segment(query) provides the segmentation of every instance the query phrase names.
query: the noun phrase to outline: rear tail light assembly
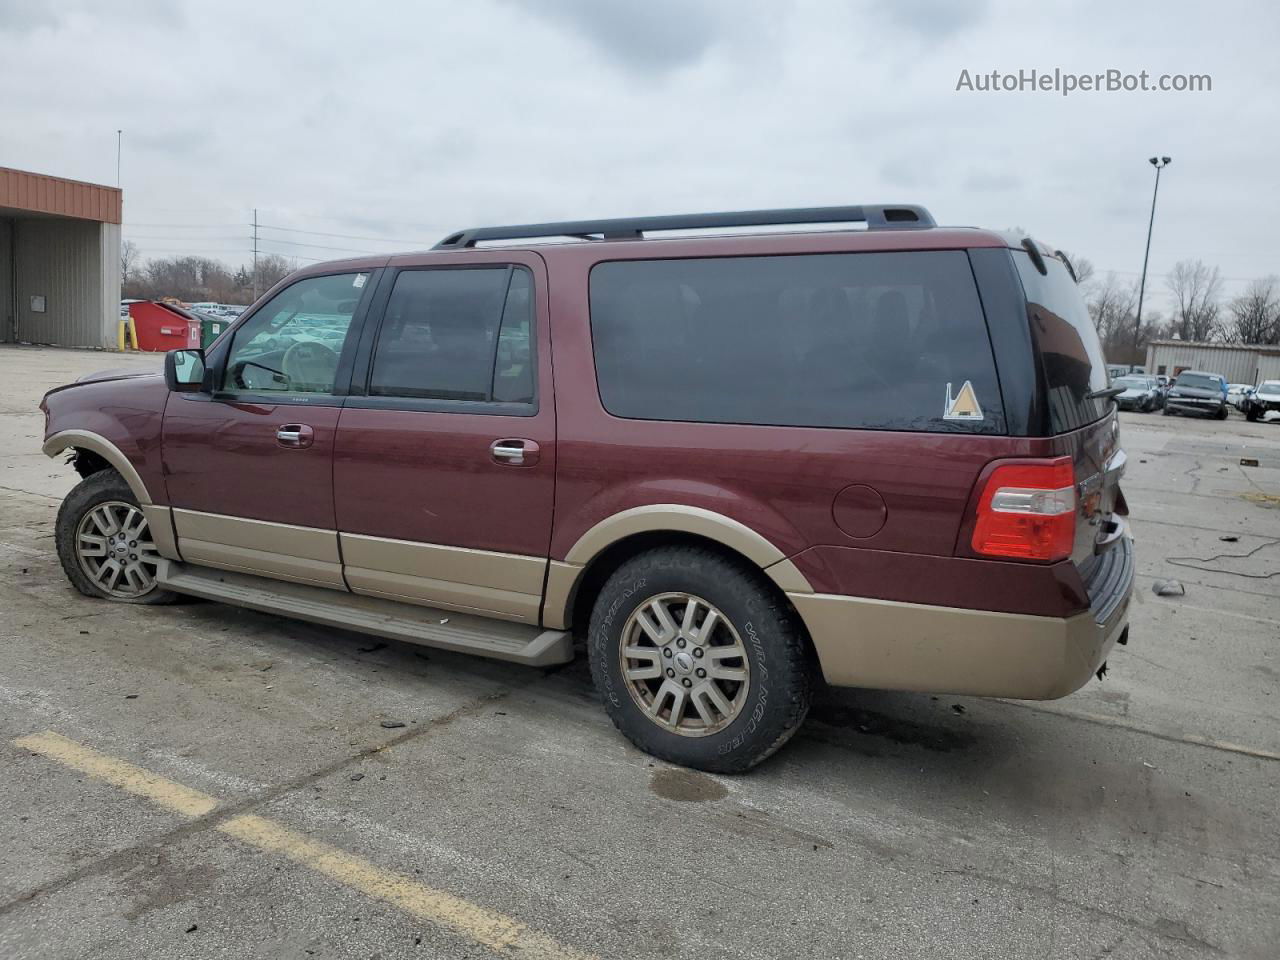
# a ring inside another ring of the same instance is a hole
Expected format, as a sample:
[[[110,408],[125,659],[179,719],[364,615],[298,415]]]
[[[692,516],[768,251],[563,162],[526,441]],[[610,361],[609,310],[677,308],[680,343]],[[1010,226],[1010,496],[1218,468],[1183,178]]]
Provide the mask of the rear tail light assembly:
[[[1050,460],[1024,461],[997,466],[989,475],[978,502],[971,543],[973,551],[984,556],[1051,562],[1066,559],[1071,555],[1076,529],[1077,502],[1073,462],[1069,456]]]

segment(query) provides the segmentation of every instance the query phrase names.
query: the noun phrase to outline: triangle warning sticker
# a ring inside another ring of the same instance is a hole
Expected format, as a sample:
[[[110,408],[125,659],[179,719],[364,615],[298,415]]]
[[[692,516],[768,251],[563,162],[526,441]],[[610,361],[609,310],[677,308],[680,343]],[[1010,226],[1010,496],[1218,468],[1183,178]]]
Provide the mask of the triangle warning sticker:
[[[983,420],[984,416],[970,381],[966,380],[956,395],[952,397],[952,384],[948,383],[946,387],[946,402],[943,416],[943,420],[966,421]]]

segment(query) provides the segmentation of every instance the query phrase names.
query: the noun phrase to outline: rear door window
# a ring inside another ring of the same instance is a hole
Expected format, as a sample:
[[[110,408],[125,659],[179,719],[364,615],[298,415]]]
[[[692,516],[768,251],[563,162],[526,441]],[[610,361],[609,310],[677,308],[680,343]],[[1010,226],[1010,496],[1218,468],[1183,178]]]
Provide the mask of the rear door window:
[[[615,416],[638,419],[950,432],[1004,433],[1005,421],[989,338],[968,259],[963,251],[906,252],[623,261],[597,264],[590,276],[591,328],[600,396],[605,409]]]
[[[1026,296],[1032,329],[1045,381],[1050,417],[1050,429],[1055,434],[1064,433],[1097,421],[1110,411],[1111,399],[1089,396],[1108,387],[1108,372],[1101,344],[1079,289],[1062,262],[1052,257],[1043,258],[1048,275],[1041,275],[1025,250],[1013,250],[1012,256],[1018,270]]]
[[[369,396],[454,401],[532,403],[534,399],[533,354],[531,343],[532,313],[532,279],[527,269],[503,266],[490,268],[402,270],[396,278],[378,335],[368,387]]]

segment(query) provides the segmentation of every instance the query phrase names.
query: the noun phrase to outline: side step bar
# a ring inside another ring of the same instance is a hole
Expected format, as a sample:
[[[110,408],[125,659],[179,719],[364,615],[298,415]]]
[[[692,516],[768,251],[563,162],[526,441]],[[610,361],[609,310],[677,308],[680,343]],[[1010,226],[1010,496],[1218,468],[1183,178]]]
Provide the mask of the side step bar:
[[[159,585],[174,592],[386,638],[540,667],[566,663],[574,658],[570,633],[472,615],[408,604],[268,578],[164,560],[158,568]]]

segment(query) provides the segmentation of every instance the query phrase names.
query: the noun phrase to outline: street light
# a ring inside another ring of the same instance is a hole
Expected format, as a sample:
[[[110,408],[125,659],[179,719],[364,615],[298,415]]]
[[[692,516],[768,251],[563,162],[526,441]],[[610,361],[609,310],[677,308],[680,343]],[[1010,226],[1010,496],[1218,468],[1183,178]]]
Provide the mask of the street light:
[[[1167,156],[1158,157],[1152,156],[1148,161],[1155,169],[1155,185],[1153,191],[1153,196],[1143,268],[1140,284],[1140,290],[1135,329],[1134,348],[1136,353],[1140,341],[1141,321],[1144,295],[1155,209],[1161,169],[1171,163],[1171,158]]]

